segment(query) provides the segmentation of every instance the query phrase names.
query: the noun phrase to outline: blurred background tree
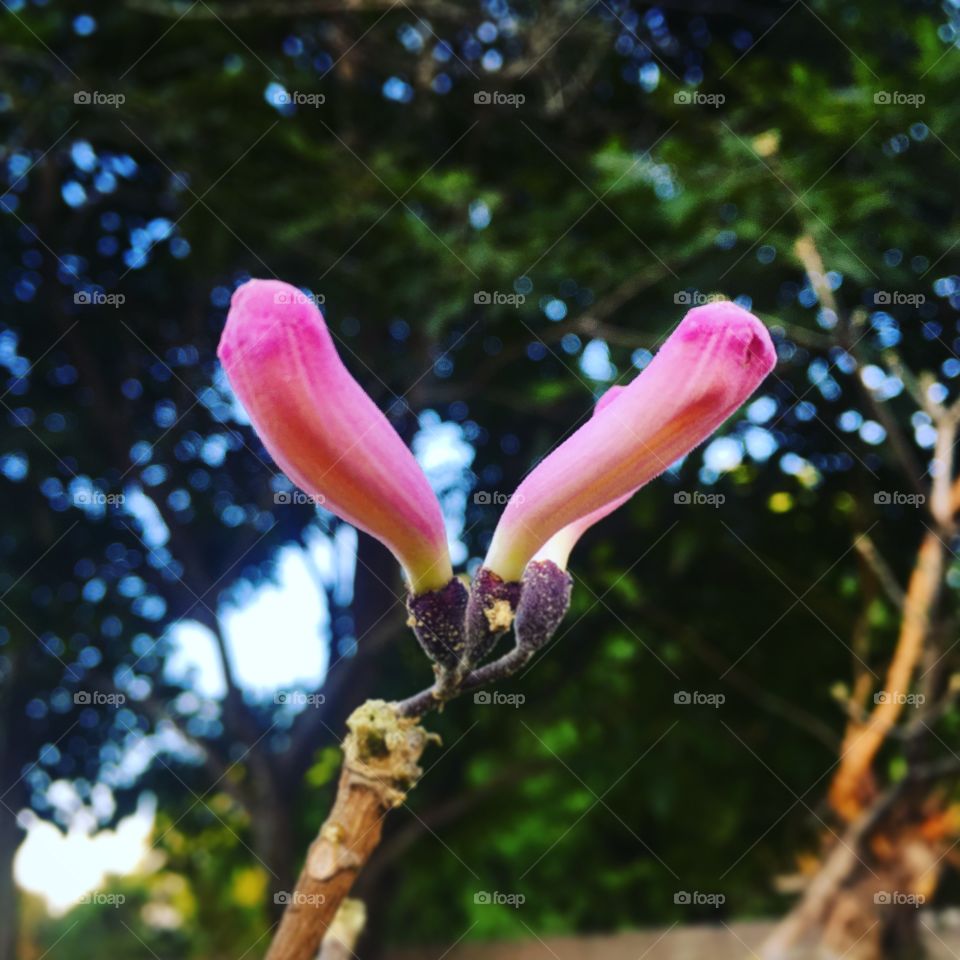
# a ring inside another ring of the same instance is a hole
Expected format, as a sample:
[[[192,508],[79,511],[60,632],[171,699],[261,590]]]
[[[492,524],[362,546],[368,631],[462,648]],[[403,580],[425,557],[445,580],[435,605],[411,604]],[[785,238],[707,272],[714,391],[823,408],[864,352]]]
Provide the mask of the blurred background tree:
[[[716,439],[594,531],[574,557],[574,609],[549,652],[510,688],[526,697],[522,710],[457,703],[434,722],[445,742],[360,886],[372,906],[364,957],[393,944],[590,930],[786,912],[799,868],[826,861],[836,837],[912,766],[952,760],[959,717],[947,697],[955,664],[956,534],[904,496],[929,493],[937,410],[957,397],[956,100],[958,12],[950,3],[510,3],[146,0],[106,6],[4,0],[0,97],[6,189],[0,200],[4,444],[0,462],[8,522],[0,541],[0,959],[16,956],[18,897],[8,877],[30,816],[71,821],[50,791],[66,781],[103,827],[117,822],[147,789],[156,795],[159,872],[137,882],[124,908],[87,906],[44,921],[31,901],[18,937],[28,957],[53,946],[81,959],[123,941],[123,955],[235,956],[264,949],[277,905],[328,805],[344,717],[367,696],[399,697],[423,686],[429,670],[404,627],[402,584],[386,552],[305,503],[284,502],[288,489],[232,401],[213,356],[232,288],[249,276],[279,276],[319,295],[349,367],[425,458],[437,447],[462,451],[433,469],[466,563],[482,556],[498,507],[533,462],[579,423],[608,384],[630,380],[687,307],[715,294],[738,298],[772,325],[782,362],[753,404]],[[292,547],[313,570],[323,613],[315,626],[327,669],[313,706],[297,709],[240,681],[223,617],[280,574],[282,549]],[[864,719],[898,642],[903,588],[931,529],[942,546],[934,631],[923,629],[932,716],[885,748],[851,810],[827,802],[846,727]],[[187,621],[218,651],[222,696],[168,669]],[[931,849],[949,848],[952,781],[932,777],[911,801],[911,821],[941,823]],[[476,905],[475,892],[493,889],[524,893],[523,912]],[[723,893],[722,909],[675,902],[687,890]],[[719,709],[675,702],[691,690],[726,696]]]

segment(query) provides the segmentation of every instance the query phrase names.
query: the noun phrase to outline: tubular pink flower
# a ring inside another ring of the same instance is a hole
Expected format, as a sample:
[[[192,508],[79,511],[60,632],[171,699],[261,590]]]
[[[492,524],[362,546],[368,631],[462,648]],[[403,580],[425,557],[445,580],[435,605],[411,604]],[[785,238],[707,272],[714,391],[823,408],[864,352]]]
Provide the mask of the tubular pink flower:
[[[252,280],[235,291],[218,353],[232,387],[266,448],[285,474],[298,486],[343,519],[376,537],[390,549],[404,569],[414,594],[441,588],[451,580],[452,574],[441,508],[422,469],[387,419],[343,365],[321,313],[311,300],[290,284],[270,280]]]
[[[747,311],[729,301],[702,306],[690,310],[644,371],[601,411],[552,452],[524,479],[506,508],[495,531],[484,566],[507,582],[519,580],[528,561],[556,532],[579,520],[594,522],[707,438],[749,397],[774,366],[777,355],[764,325]]]
[[[534,559],[542,561],[550,560],[562,570],[566,570],[570,554],[577,543],[587,530],[628,501],[639,488],[635,489],[564,527],[552,536],[537,553]],[[609,388],[596,403],[593,416],[597,416],[624,391],[627,387],[615,385]]]

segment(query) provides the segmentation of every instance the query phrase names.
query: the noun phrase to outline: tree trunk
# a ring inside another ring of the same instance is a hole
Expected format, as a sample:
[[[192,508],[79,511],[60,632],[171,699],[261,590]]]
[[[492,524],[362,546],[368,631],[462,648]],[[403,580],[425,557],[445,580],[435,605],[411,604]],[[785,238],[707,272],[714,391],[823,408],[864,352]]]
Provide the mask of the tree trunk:
[[[0,960],[16,960],[19,931],[19,898],[13,875],[13,861],[23,836],[17,821],[17,812],[27,804],[26,792],[20,777],[20,769],[12,746],[7,737],[7,743],[3,744],[4,732],[0,727]]]
[[[0,960],[16,960],[19,935],[19,896],[13,877],[13,861],[23,836],[16,819],[18,811],[27,805],[28,797],[21,773],[25,759],[21,754],[21,742],[15,735],[16,726],[23,714],[26,685],[22,680],[17,686],[8,678],[18,676],[18,668],[23,664],[22,656],[14,653],[12,667],[6,683],[0,686]]]
[[[254,861],[267,873],[266,913],[271,923],[279,922],[296,879],[297,864],[300,854],[299,840],[296,834],[293,799],[295,790],[292,786],[285,792],[271,764],[254,763],[251,767],[253,783],[250,789],[244,792],[242,803],[250,821],[250,840]]]
[[[13,861],[21,839],[21,832],[16,822],[15,813],[3,803],[0,807],[0,960],[16,960],[19,925],[18,920],[18,895],[13,876]]]
[[[933,802],[925,802],[921,791],[905,797],[895,789],[882,796],[836,840],[798,902],[771,934],[758,952],[762,960],[792,960],[817,946],[825,956],[843,956],[845,960],[920,960],[924,955],[919,925],[919,909],[930,903],[936,890],[949,838],[948,816]]]
[[[299,852],[296,848],[296,839],[294,835],[292,812],[274,810],[273,816],[283,820],[271,829],[271,833],[268,863],[271,869],[271,896],[270,913],[272,920],[278,921],[283,914],[284,894],[288,894],[293,888],[297,876],[296,867]]]
[[[851,960],[919,960],[925,955],[919,922],[919,909],[928,899],[935,882],[937,852],[923,841],[901,842],[895,853],[895,859],[882,868],[874,866],[875,877],[864,869],[862,878],[850,888],[842,890],[833,902],[825,920],[821,944],[828,951]]]

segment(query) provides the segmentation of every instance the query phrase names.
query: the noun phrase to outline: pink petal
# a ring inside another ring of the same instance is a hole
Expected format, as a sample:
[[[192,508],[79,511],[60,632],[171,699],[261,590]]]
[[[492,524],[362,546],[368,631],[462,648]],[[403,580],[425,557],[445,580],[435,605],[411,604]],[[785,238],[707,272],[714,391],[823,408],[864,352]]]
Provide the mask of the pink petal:
[[[587,530],[628,501],[639,488],[635,489],[564,527],[552,536],[537,553],[535,559],[541,561],[551,561],[562,570],[566,570],[570,554],[577,543]],[[596,403],[593,414],[594,418],[610,405],[627,387],[614,385],[607,390]]]
[[[235,291],[218,353],[230,382],[263,443],[282,470],[302,490],[322,500],[327,509],[382,541],[401,562],[414,593],[440,588],[453,577],[440,506],[415,458],[379,409],[342,364],[322,315],[313,302],[293,286],[273,280],[252,280]]]
[[[777,357],[769,335],[762,323],[742,308],[728,301],[691,309],[645,370],[594,417],[551,453],[522,482],[501,516],[484,565],[507,581],[519,579],[528,561],[553,534],[575,521],[598,519],[707,438],[749,397],[774,366]]]
[[[597,401],[594,410],[594,417],[598,414],[609,407],[613,401],[617,399],[626,391],[627,387],[620,385],[613,385],[607,389]]]

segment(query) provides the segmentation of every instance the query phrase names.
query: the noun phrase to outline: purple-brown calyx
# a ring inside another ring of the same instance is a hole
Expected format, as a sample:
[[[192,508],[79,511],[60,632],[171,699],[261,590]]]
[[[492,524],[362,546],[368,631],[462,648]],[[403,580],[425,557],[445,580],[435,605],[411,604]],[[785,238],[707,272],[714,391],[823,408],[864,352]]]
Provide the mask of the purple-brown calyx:
[[[464,626],[468,596],[467,588],[459,578],[454,577],[442,588],[417,595],[408,595],[407,606],[409,616],[408,623],[429,658],[444,671],[456,671],[461,663],[464,651]]]
[[[524,573],[520,600],[517,608],[514,626],[518,647],[533,653],[542,648],[553,636],[569,609],[573,583],[572,577],[550,560],[534,560],[529,563]]]
[[[485,568],[480,568],[473,581],[467,606],[465,632],[465,664],[470,667],[479,663],[492,651],[499,638],[512,627],[521,595],[521,582],[505,580],[495,573]]]

